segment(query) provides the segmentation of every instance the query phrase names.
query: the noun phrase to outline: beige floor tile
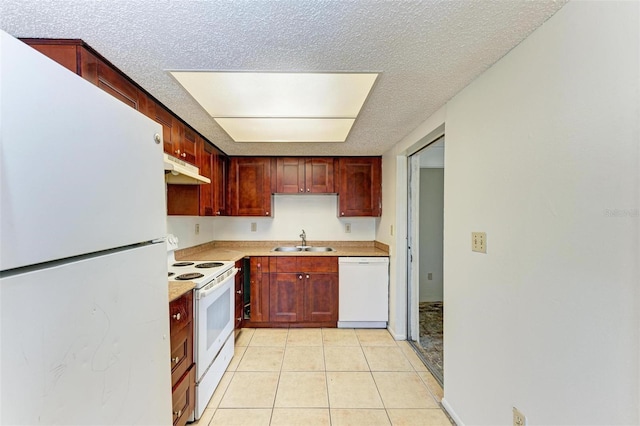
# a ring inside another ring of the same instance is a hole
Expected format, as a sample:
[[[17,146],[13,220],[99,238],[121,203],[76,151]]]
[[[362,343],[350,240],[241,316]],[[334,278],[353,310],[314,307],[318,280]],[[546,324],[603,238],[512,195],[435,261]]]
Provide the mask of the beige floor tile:
[[[288,334],[288,329],[256,329],[250,341],[249,346],[285,346]]]
[[[354,329],[340,329],[336,328],[328,329],[324,328],[326,329],[322,329],[323,341],[324,346],[359,346],[360,344],[355,333]]]
[[[233,377],[234,373],[232,372],[225,372],[222,377],[211,398],[207,406],[208,409],[216,409],[218,406],[230,383]]]
[[[305,425],[320,426],[331,426],[329,409],[325,408],[320,409],[300,408],[274,408],[270,426],[301,426]]]
[[[379,392],[382,398],[385,408],[437,408],[438,406],[435,400],[421,379],[416,372],[372,372],[373,376]]]
[[[282,366],[282,371],[325,371],[325,366],[324,361],[323,348],[314,346],[294,346],[292,347],[287,345],[284,355],[284,360]]]
[[[255,331],[255,329],[251,328],[243,328],[237,331],[236,330],[235,342],[235,346],[248,346],[252,338]]]
[[[278,371],[281,369],[284,353],[284,347],[262,347],[248,346],[236,370],[237,371]]]
[[[362,348],[363,351],[371,371],[415,371],[399,347],[373,346],[366,346]]]
[[[298,329],[289,329],[289,332],[287,340],[287,346],[322,346],[322,330],[318,328],[302,328]]]
[[[408,341],[397,341],[398,345],[401,349],[413,367],[417,371],[422,371],[426,372],[428,370],[422,361],[417,355],[415,351]]]
[[[419,375],[430,391],[438,402],[441,401],[444,395],[443,390],[439,383],[436,380],[431,373],[427,371],[428,372],[419,372]]]
[[[227,371],[235,371],[237,368],[247,348],[246,346],[235,346],[234,351],[234,355],[231,360],[229,365],[226,370]]]
[[[272,408],[275,398],[279,375],[279,372],[236,372],[233,377],[219,405],[220,408]]]
[[[385,329],[356,329],[355,331],[359,341],[362,346],[396,346],[397,344],[389,332]]]
[[[451,426],[451,423],[448,418],[441,409],[437,408],[432,409],[388,409],[387,412],[391,420],[393,426]]]
[[[328,407],[328,400],[325,372],[281,372],[275,402],[275,407],[286,408],[298,408],[302,407],[313,408],[319,408]]]
[[[205,409],[200,418],[196,421],[190,424],[190,425],[195,426],[208,426],[210,423],[212,419],[215,412],[215,411],[216,410],[207,408],[208,409]]]
[[[332,426],[360,426],[364,425],[371,426],[388,426],[391,424],[384,409],[331,409],[331,421]]]
[[[325,365],[326,371],[369,371],[369,367],[361,347],[357,346],[350,347],[330,346],[325,346],[324,351]]]
[[[271,417],[272,409],[217,409],[210,424],[212,426],[269,426]]]
[[[370,372],[327,372],[327,378],[329,397],[330,408],[384,408],[372,376]]]

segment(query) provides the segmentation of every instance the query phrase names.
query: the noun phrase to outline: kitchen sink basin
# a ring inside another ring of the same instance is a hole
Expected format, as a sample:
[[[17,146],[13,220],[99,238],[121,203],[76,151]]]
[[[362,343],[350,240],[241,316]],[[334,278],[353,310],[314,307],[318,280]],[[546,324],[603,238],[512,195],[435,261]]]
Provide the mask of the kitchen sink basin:
[[[314,252],[330,252],[335,251],[333,248],[329,247],[317,247],[313,246],[315,247],[307,247],[304,249],[305,251]]]
[[[299,246],[281,246],[273,249],[272,251],[279,252],[299,252],[303,251],[312,252],[330,252],[335,251],[332,247],[325,247],[307,246],[303,247]]]
[[[302,251],[302,248],[291,246],[281,246],[273,249],[273,251],[280,252],[297,252]]]

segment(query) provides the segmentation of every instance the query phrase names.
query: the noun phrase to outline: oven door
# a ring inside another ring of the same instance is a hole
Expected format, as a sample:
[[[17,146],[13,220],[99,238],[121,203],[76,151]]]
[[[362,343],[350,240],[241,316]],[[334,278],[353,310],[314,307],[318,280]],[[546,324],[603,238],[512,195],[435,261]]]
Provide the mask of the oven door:
[[[199,382],[233,330],[234,324],[234,286],[236,270],[221,283],[210,289],[204,288],[196,290],[196,303],[195,315],[197,316],[195,336],[195,356],[197,380]]]

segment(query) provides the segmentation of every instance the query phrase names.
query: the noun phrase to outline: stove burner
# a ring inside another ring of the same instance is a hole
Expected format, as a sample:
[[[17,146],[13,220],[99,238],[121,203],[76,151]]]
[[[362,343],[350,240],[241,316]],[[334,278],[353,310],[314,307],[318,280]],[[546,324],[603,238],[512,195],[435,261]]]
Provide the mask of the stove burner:
[[[202,263],[195,266],[197,268],[214,268],[223,266],[225,264],[218,262],[209,262],[205,263]]]
[[[194,264],[194,262],[178,262],[171,265],[174,267],[180,267],[189,266]]]
[[[191,280],[201,278],[205,275],[198,273],[186,273],[188,274],[183,274],[176,277],[175,279],[178,280]]]
[[[168,277],[170,277],[176,274],[173,272],[168,272]]]

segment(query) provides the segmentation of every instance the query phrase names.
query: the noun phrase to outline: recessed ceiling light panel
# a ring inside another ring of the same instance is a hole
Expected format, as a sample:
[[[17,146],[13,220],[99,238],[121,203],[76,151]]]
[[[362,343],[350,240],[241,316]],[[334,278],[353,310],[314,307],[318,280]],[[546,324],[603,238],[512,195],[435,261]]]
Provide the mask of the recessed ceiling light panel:
[[[286,142],[295,141],[332,142],[345,140],[377,78],[378,73],[313,73],[172,71],[172,75],[228,133],[236,142]],[[335,139],[341,134],[342,140]]]
[[[215,118],[216,122],[237,142],[344,142],[353,124],[356,119],[329,119],[287,118]]]

